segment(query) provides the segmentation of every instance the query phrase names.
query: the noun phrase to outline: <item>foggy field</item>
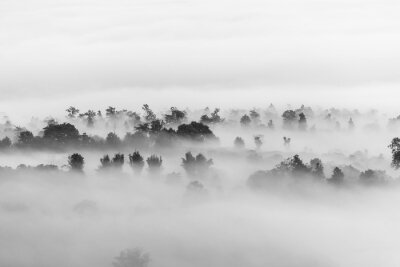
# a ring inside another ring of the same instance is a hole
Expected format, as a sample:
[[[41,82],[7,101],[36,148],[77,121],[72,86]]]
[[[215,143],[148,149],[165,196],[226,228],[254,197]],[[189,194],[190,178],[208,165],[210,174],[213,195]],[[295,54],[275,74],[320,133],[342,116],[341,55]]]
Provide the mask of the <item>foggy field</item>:
[[[60,0],[0,0],[0,267],[400,267],[400,261],[400,48],[400,0]]]
[[[17,128],[5,116],[1,125],[2,135],[0,161],[3,167],[0,171],[0,261],[2,266],[127,266],[132,267],[157,266],[396,266],[400,261],[397,251],[400,217],[397,204],[400,200],[400,190],[396,168],[397,151],[392,155],[388,146],[397,133],[398,121],[376,111],[359,112],[355,110],[315,109],[303,106],[292,110],[279,109],[270,105],[265,108],[214,111],[210,110],[186,110],[154,111],[146,106],[135,115],[126,110],[108,108],[104,115],[97,114],[91,119],[86,115],[80,116],[68,109],[67,116],[31,120],[25,128]],[[181,125],[198,125],[192,127],[205,127],[213,134],[195,133],[186,136]],[[162,156],[161,168],[151,167],[146,160],[151,155]],[[136,149],[141,154],[143,164],[129,158]],[[82,156],[82,165],[68,159],[74,152]],[[141,134],[141,139],[131,139],[130,133]],[[124,154],[121,164],[114,155],[118,153]],[[342,176],[335,176],[334,167],[339,167]],[[196,157],[200,152],[205,159],[199,162]],[[102,162],[106,154],[110,156],[110,162]],[[193,161],[186,155],[187,151],[194,155]],[[244,144],[233,140],[240,136]],[[197,120],[200,124],[189,124]]]

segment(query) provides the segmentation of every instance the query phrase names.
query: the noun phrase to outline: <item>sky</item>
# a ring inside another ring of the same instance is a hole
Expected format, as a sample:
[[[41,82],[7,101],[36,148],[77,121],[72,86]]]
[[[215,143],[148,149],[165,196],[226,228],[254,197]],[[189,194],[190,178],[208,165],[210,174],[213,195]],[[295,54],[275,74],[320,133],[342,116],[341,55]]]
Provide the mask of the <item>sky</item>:
[[[167,102],[197,106],[216,103],[249,106],[272,102],[302,102],[352,106],[396,107],[395,95],[400,83],[400,22],[398,1],[370,0],[305,0],[301,1],[287,0],[237,0],[233,1],[219,0],[156,1],[54,0],[1,0],[0,8],[0,111],[27,116],[33,113],[41,115],[46,108],[61,113],[68,105],[97,106],[113,105],[126,107],[130,103],[150,103],[161,106],[168,106]]]

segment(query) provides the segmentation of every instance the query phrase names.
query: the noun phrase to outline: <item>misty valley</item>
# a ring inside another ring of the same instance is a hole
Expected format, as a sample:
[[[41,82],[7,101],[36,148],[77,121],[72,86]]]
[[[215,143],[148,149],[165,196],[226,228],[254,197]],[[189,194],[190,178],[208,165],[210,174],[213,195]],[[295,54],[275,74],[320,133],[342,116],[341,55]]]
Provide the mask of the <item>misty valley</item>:
[[[400,259],[397,249],[400,244],[399,236],[400,166],[400,116],[373,110],[355,110],[324,107],[266,105],[249,109],[219,108],[190,109],[173,107],[156,111],[146,104],[131,110],[109,107],[103,110],[82,111],[77,107],[70,106],[63,117],[31,118],[27,125],[19,125],[4,114],[0,122],[0,257],[2,266],[50,266],[147,267],[277,266],[396,266]]]

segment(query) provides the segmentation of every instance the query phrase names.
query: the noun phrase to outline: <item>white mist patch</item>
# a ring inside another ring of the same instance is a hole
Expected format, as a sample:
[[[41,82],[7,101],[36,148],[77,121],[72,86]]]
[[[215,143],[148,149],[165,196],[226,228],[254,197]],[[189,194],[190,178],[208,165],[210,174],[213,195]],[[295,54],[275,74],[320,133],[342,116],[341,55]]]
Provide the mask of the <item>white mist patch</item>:
[[[91,176],[85,177],[39,177],[31,176],[2,183],[0,188],[1,248],[0,256],[2,264],[9,266],[54,266],[55,261],[60,266],[111,266],[111,261],[121,250],[131,247],[141,247],[151,255],[151,266],[307,266],[396,266],[400,259],[396,249],[400,244],[393,236],[398,236],[400,219],[394,206],[399,200],[397,187],[391,189],[383,188],[336,189],[322,185],[298,188],[294,191],[283,193],[254,193],[243,187],[233,191],[213,192],[199,199],[186,193],[183,185],[170,186],[159,181],[113,175],[114,177]],[[63,179],[56,182],[51,179]]]

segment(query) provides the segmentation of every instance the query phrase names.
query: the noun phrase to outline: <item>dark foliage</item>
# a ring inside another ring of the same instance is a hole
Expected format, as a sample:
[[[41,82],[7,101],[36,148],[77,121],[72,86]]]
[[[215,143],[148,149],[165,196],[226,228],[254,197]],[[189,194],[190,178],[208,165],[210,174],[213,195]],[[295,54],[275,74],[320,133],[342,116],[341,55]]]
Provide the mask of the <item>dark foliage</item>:
[[[161,169],[162,163],[162,156],[152,155],[146,159],[146,161],[148,165],[150,171],[155,172],[159,171]]]
[[[11,139],[8,137],[4,137],[4,138],[0,140],[0,149],[5,149],[10,148],[10,147],[12,144]]]
[[[333,171],[333,173],[330,179],[328,179],[328,183],[329,182],[333,184],[339,184],[343,183],[344,179],[344,174],[340,168],[336,167],[335,167]]]
[[[122,142],[121,143],[121,139],[113,132],[111,132],[107,135],[106,140],[106,144],[111,147],[116,147],[120,146]]]
[[[288,129],[292,128],[295,121],[296,121],[297,115],[296,117],[296,112],[292,110],[286,110],[282,115],[283,120],[283,124],[284,128],[288,128]]]
[[[179,137],[187,138],[192,140],[195,141],[216,140],[215,136],[208,126],[201,123],[195,122],[194,121],[189,124],[182,124],[178,126],[177,132],[176,132]]]
[[[191,152],[187,152],[184,158],[182,158],[182,166],[186,172],[189,176],[200,176],[205,174],[208,172],[209,168],[213,163],[212,159],[206,159],[206,157],[200,153],[195,157],[193,156]]]
[[[143,168],[145,163],[143,158],[139,152],[140,151],[135,151],[131,154],[129,154],[129,163],[133,170],[137,172],[141,172]]]
[[[200,119],[200,122],[204,124],[212,124],[219,123],[224,121],[225,120],[221,118],[219,114],[220,110],[221,109],[217,108],[208,116],[207,114],[202,115]]]
[[[298,120],[299,125],[299,129],[302,130],[306,130],[307,128],[307,120],[305,115],[302,111],[299,115],[299,122]]]
[[[394,138],[393,138],[391,143],[388,147],[391,149],[392,155],[392,159],[391,166],[396,169],[399,169],[400,167],[400,138],[396,138],[398,137]]]
[[[250,125],[251,124],[251,120],[249,116],[246,114],[242,116],[240,120],[240,124],[243,126],[245,126],[245,127]]]
[[[164,115],[164,119],[167,124],[180,124],[186,121],[186,112],[180,110],[175,107],[171,107],[170,110],[171,114],[168,114]]]
[[[61,124],[51,124],[47,126],[44,128],[43,137],[43,141],[48,145],[60,146],[78,144],[79,142],[79,136],[80,138],[79,132],[75,127],[75,126],[69,123],[65,123]]]
[[[70,167],[71,170],[81,172],[83,171],[84,163],[84,157],[76,152],[68,157],[68,163]]]

